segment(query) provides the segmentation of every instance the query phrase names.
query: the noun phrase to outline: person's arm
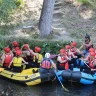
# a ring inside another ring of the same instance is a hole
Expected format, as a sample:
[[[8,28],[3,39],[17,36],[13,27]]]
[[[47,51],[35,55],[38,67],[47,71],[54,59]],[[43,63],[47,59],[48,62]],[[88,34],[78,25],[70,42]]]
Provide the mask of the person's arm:
[[[96,71],[96,69],[91,69],[91,71]]]
[[[39,53],[32,52],[34,51],[30,49],[29,52],[35,56],[36,56],[37,60],[39,56]]]
[[[14,50],[16,49],[12,48],[12,52],[16,51]]]
[[[78,57],[74,55],[73,52],[72,53],[70,49],[68,53],[69,55],[69,59],[76,58]]]
[[[8,67],[9,69],[11,65],[12,65],[14,58],[13,58]]]
[[[23,50],[24,44],[22,47],[21,45],[21,50]]]
[[[37,56],[37,53],[33,52],[33,50],[29,49],[29,52],[34,55]]]
[[[77,58],[77,56],[75,56],[71,51],[71,54],[73,58]]]
[[[90,47],[93,43],[94,42],[90,41],[89,44],[85,44],[86,47]]]
[[[56,64],[52,61],[51,61],[53,69],[54,67],[55,69],[56,71],[57,69]]]
[[[68,56],[64,56],[66,57],[66,60],[71,60]]]
[[[28,51],[22,51],[23,54],[27,54],[29,57],[30,53],[29,51]]]
[[[27,53],[25,52],[27,51],[22,51],[23,54]]]
[[[4,64],[5,58],[5,54],[3,54],[1,58],[2,58],[2,59],[1,63]]]
[[[82,59],[85,61],[89,61],[90,53],[86,58]]]
[[[28,64],[28,62],[26,62],[22,57],[22,61],[26,64]]]
[[[12,50],[10,53],[11,53],[12,57],[14,57]]]

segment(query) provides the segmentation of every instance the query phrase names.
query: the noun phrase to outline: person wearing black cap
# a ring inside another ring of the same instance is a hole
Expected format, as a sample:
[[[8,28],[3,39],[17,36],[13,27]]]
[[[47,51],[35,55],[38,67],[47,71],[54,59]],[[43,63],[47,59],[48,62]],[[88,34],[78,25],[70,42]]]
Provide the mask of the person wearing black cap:
[[[87,33],[85,36],[85,40],[84,44],[78,49],[83,49],[81,48],[85,47],[85,49],[82,53],[82,55],[86,57],[86,55],[87,57],[89,53],[89,49],[92,48],[93,48],[93,42],[91,40],[89,35]]]

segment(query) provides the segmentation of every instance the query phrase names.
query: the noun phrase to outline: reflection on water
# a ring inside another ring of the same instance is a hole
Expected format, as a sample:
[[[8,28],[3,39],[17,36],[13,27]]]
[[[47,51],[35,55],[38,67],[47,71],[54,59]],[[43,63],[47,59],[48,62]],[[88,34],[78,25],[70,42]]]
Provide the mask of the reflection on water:
[[[7,86],[8,87],[11,89],[13,96],[96,96],[96,85],[86,85],[88,86],[84,85],[78,84],[77,83],[73,84],[67,82],[65,86],[65,82],[64,85],[65,87],[69,89],[69,93],[65,92],[64,89],[63,90],[58,82],[49,82],[34,86],[25,86],[18,84],[7,81],[3,79],[0,79],[0,91],[4,90]],[[3,95],[6,96],[8,95]]]

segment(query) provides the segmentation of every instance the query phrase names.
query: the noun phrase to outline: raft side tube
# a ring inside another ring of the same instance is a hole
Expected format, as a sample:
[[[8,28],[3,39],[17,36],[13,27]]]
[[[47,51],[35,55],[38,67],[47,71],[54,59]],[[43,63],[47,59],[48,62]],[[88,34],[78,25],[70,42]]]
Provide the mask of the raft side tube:
[[[64,80],[68,79],[69,80],[76,81],[80,81],[81,79],[81,72],[77,71],[73,72],[73,71],[64,70],[62,73],[62,77]]]
[[[46,73],[40,73],[41,81],[42,82],[53,80],[55,77],[55,73],[53,72],[47,72],[49,73],[44,74]]]
[[[85,78],[81,78],[80,83],[83,84],[88,85],[89,84],[93,84],[94,82],[94,81],[83,79]]]

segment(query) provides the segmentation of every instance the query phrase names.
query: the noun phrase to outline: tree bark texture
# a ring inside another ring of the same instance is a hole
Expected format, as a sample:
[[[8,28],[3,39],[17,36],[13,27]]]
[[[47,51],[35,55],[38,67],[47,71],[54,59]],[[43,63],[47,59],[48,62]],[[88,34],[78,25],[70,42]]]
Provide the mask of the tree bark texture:
[[[40,19],[39,24],[39,28],[41,35],[41,36],[45,36],[49,35],[52,29],[51,30],[52,20],[53,14],[55,2],[55,0],[44,0],[43,3],[43,5]]]

